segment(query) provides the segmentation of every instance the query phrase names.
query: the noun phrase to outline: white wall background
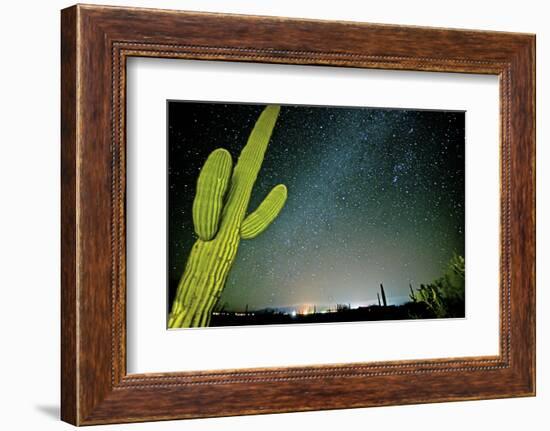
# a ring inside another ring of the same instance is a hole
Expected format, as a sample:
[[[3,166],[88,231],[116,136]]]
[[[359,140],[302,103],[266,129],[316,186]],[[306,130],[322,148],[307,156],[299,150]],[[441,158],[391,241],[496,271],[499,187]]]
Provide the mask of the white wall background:
[[[0,378],[0,428],[12,430],[25,429],[58,430],[71,428],[58,420],[59,400],[59,112],[59,10],[71,4],[67,1],[52,0],[48,1],[4,2],[0,16],[2,55],[0,70],[0,238],[0,324],[1,331]],[[136,6],[388,23],[528,32],[537,33],[537,60],[538,222],[538,394],[536,398],[515,399],[301,413],[99,427],[95,429],[192,430],[265,430],[310,428],[319,430],[356,429],[460,430],[485,427],[502,430],[545,430],[550,422],[549,320],[550,297],[544,288],[549,282],[550,273],[544,263],[550,259],[550,232],[546,220],[550,220],[550,170],[544,168],[550,161],[550,152],[545,143],[549,138],[550,96],[550,30],[545,2],[539,0],[495,1],[462,0],[458,2],[389,0],[383,2],[280,0],[158,0],[104,1],[100,3]]]

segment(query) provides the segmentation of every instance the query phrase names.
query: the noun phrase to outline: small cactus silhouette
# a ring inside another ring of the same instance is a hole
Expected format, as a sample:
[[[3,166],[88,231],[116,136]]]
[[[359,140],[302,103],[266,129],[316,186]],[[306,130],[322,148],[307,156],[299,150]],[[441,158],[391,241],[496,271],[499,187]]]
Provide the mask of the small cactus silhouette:
[[[387,307],[387,301],[385,291],[382,283],[380,283],[381,295],[382,300],[384,308],[385,307]]]
[[[240,240],[254,238],[263,232],[276,218],[286,202],[287,194],[287,187],[281,184],[274,187],[256,210],[245,217],[252,190],[263,161],[264,155],[280,110],[280,106],[270,105],[262,111],[233,170],[230,152],[222,148],[214,150],[208,157],[199,175],[192,212],[195,232],[198,237],[189,255],[184,272],[179,283],[168,321],[168,328],[208,326],[212,312],[220,296],[235,258]]]

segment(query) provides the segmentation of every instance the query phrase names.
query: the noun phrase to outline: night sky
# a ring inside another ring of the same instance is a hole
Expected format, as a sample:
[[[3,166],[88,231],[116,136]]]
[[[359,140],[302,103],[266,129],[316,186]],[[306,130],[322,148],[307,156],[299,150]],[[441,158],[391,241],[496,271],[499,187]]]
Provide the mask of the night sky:
[[[288,201],[279,216],[267,230],[255,239],[241,240],[236,259],[219,302],[228,310],[242,310],[248,305],[250,310],[305,304],[375,304],[380,282],[384,284],[389,303],[398,304],[406,301],[410,282],[415,287],[440,277],[453,253],[464,255],[464,158],[465,112],[367,108],[282,106],[252,197],[248,211],[253,211],[273,186],[283,182],[288,188]],[[235,163],[264,105],[201,103],[168,101],[169,148],[168,200],[169,303],[174,294],[195,237],[191,215],[196,181],[200,168],[212,150],[223,147],[229,150]]]

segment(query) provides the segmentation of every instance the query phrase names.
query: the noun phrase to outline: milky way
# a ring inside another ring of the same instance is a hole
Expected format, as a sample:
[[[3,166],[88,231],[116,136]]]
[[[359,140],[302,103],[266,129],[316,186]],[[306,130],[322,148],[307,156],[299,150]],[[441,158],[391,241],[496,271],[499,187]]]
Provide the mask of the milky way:
[[[254,189],[248,211],[253,211],[274,185],[282,183],[288,187],[288,199],[285,207],[273,224],[256,239],[241,241],[236,259],[220,301],[229,310],[256,309],[299,304],[374,303],[379,284],[384,283],[390,304],[406,302],[410,282],[414,286],[440,277],[453,253],[464,255],[464,154],[465,114],[460,112],[367,108],[283,106]],[[191,217],[196,179],[200,168],[213,148],[223,147],[229,150],[235,162],[264,105],[193,103],[170,101],[168,105],[169,145],[168,271],[170,297],[173,296],[195,237]]]

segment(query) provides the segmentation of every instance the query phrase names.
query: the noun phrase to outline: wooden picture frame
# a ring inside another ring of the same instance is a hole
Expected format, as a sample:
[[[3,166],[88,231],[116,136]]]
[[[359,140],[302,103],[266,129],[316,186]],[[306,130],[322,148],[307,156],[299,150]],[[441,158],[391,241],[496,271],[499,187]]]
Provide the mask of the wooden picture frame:
[[[64,421],[79,425],[360,407],[525,396],[535,395],[535,35],[476,31],[187,12],[79,5],[62,10],[61,42],[62,172],[62,235],[61,416]],[[325,65],[360,68],[493,74],[500,77],[501,218],[500,223],[500,355],[494,356],[237,370],[143,374],[126,374],[125,270],[125,64],[130,56],[312,65]]]

